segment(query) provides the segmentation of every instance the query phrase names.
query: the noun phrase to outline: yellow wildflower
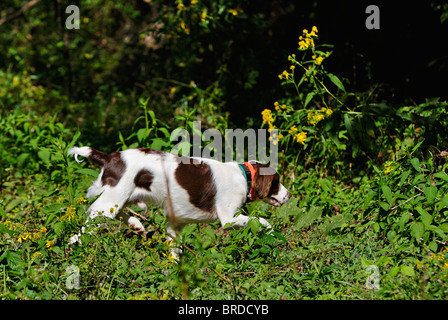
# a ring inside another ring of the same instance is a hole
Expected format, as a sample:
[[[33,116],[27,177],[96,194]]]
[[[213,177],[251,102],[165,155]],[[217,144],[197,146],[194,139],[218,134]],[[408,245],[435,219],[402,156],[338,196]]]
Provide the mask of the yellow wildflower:
[[[288,132],[291,134],[293,134],[297,132],[298,130],[296,126],[297,125],[293,125],[289,130]]]
[[[280,134],[274,133],[269,137],[269,141],[273,141],[271,142],[275,145],[277,145],[279,141],[280,140],[283,138],[283,135],[279,133]]]
[[[313,25],[312,30],[308,35],[308,36],[313,37],[317,37],[318,35],[317,36],[318,31],[316,26],[314,26]]]
[[[85,203],[88,201],[82,197],[78,199],[77,198],[76,203],[80,204]]]
[[[263,123],[266,124],[271,124],[274,120],[274,119],[272,115],[272,111],[269,109],[264,109],[261,114],[262,114],[263,118]]]
[[[300,50],[304,50],[308,48],[308,44],[304,41],[299,41],[299,48]]]
[[[295,141],[304,145],[305,141],[307,137],[307,133],[302,131],[302,132],[296,134],[293,138]]]
[[[40,258],[42,255],[42,253],[40,252],[34,252],[31,258],[32,262],[33,261]]]
[[[316,58],[314,62],[316,65],[321,65],[321,64],[324,59],[322,56],[320,56]]]
[[[181,28],[187,36],[188,35],[190,34],[190,29],[187,27],[185,22],[183,21],[182,20],[180,27],[181,25]]]
[[[179,1],[177,7],[178,10],[181,11],[184,9],[184,5],[182,1]]]
[[[46,244],[47,249],[51,249],[54,245],[54,241],[47,241]]]
[[[238,16],[236,15],[243,13],[244,11],[240,8],[236,8],[238,9],[231,9],[227,10],[234,16]]]
[[[61,215],[61,220],[64,221],[68,221],[75,220],[76,218],[76,208],[73,206],[69,206],[66,211],[66,212],[62,217]]]
[[[207,11],[205,10],[203,11],[202,12],[200,18],[201,18],[201,22],[205,22],[207,17]]]

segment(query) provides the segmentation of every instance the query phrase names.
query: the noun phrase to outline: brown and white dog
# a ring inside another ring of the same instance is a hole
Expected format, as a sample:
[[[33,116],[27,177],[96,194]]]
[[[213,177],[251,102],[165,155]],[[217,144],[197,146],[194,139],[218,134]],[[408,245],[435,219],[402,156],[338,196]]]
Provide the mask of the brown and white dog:
[[[87,198],[99,196],[88,209],[89,216],[86,222],[100,215],[114,218],[127,203],[134,203],[145,209],[147,203],[162,208],[167,216],[171,210],[177,227],[168,221],[168,233],[174,236],[188,223],[209,223],[219,219],[223,227],[245,227],[251,218],[243,214],[235,215],[240,207],[249,201],[262,200],[275,206],[281,206],[291,197],[291,193],[279,182],[279,175],[273,168],[255,161],[245,162],[242,166],[233,161],[224,163],[211,159],[180,156],[158,150],[140,148],[107,154],[89,147],[75,147],[68,150],[68,155],[74,155],[76,161],[80,163],[78,156],[86,157],[102,168],[99,175],[87,192]],[[141,233],[146,229],[136,217],[129,217],[127,221],[131,228]],[[259,218],[260,223],[270,228],[270,224],[264,218]],[[80,240],[79,234],[70,238],[70,244]],[[171,200],[172,208],[168,202],[168,187]]]

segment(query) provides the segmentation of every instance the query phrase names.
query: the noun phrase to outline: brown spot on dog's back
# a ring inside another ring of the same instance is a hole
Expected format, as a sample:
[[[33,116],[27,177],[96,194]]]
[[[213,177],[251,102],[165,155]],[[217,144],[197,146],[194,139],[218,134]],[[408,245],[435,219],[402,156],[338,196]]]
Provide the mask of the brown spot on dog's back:
[[[151,188],[150,188],[154,178],[154,176],[149,170],[143,169],[137,173],[137,174],[134,179],[134,182],[137,187],[143,188],[147,190],[147,191],[151,191]]]
[[[103,168],[104,172],[101,180],[103,185],[116,186],[125,172],[126,166],[119,152],[114,152],[108,156],[107,162],[105,163]]]
[[[186,157],[182,157],[182,161],[180,161],[175,171],[175,178],[181,187],[185,189],[188,193],[190,202],[196,207],[204,211],[211,213],[215,213],[216,209],[215,205],[216,189],[211,169],[209,165],[203,162],[191,161],[187,162]]]

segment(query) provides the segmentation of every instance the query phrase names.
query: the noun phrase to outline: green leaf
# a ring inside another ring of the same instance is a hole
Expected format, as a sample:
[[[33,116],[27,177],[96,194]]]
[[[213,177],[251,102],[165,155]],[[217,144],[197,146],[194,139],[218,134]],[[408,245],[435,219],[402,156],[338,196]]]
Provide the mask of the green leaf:
[[[390,206],[391,205],[395,202],[394,201],[393,197],[392,192],[389,186],[385,185],[381,188],[386,199]]]
[[[425,230],[424,228],[424,224],[421,222],[417,222],[413,224],[411,228],[411,234],[415,239],[419,239],[422,238],[423,234]]]
[[[437,227],[433,225],[430,225],[426,228],[431,231],[441,238],[443,240],[445,240],[447,237],[443,230],[438,227]]]
[[[448,182],[448,176],[445,172],[441,171],[442,172],[438,172],[434,174],[434,177],[437,178],[444,180],[446,182]]]
[[[6,250],[2,256],[0,258],[0,262],[6,258],[7,263],[10,268],[14,270],[22,270],[21,265],[23,262],[23,261],[20,256],[20,255],[15,252],[10,250]]]
[[[67,145],[67,149],[69,149],[73,147],[79,138],[81,134],[80,130],[78,129],[80,128],[78,128],[74,135],[72,140],[68,146]]]
[[[414,277],[415,275],[414,269],[412,267],[403,265],[401,267],[401,272],[402,274],[407,276]]]
[[[305,99],[304,106],[305,108],[313,98],[315,96],[316,92],[314,91],[310,92],[309,92],[306,97]]]
[[[409,213],[406,211],[404,211],[401,216],[399,220],[399,231],[402,232],[405,230],[405,226],[408,221],[409,221],[410,217]]]
[[[424,141],[425,140],[422,141],[418,143],[416,144],[418,145],[415,145],[411,153],[412,154],[417,150]]]
[[[438,191],[436,186],[431,186],[426,188],[425,187],[424,193],[428,202],[430,202],[430,203],[434,201]]]
[[[410,161],[412,165],[416,171],[420,172],[423,170],[420,167],[420,162],[418,158],[414,158],[410,160]]]
[[[12,200],[11,200],[5,208],[4,211],[7,212],[11,211],[13,209],[23,201],[21,198],[16,198]]]
[[[82,168],[75,171],[75,173],[81,174],[84,175],[89,175],[95,178],[97,178],[99,174],[97,171],[90,169],[86,168]]]
[[[141,142],[147,139],[149,135],[151,130],[149,129],[148,131],[146,128],[142,128],[137,131],[137,137],[139,142]]]
[[[429,249],[434,252],[437,252],[438,246],[436,242],[435,241],[431,241],[428,246],[429,246]]]
[[[201,230],[205,233],[203,234],[205,234],[209,237],[212,242],[214,242],[216,239],[215,233],[214,233],[213,229],[209,228],[205,228]]]
[[[38,151],[38,156],[46,165],[50,164],[50,152],[49,152],[46,150],[42,150]]]
[[[380,201],[379,203],[381,208],[386,211],[388,211],[390,207],[391,206],[387,203],[383,201]]]
[[[447,232],[448,234],[448,223],[443,223],[438,226],[440,230],[441,229],[443,232]]]
[[[59,236],[64,232],[65,227],[65,223],[63,222],[58,222],[54,224],[53,229],[55,233]]]
[[[430,225],[431,225],[433,218],[431,214],[430,214],[424,209],[420,206],[417,206],[415,209],[419,212],[421,219],[421,220],[424,224],[426,228],[427,227]]]
[[[375,222],[373,225],[373,229],[375,233],[378,233],[380,230],[380,226],[378,222]]]
[[[22,167],[25,161],[29,156],[29,153],[22,153],[17,159],[17,165],[20,167]]]
[[[352,126],[352,122],[348,115],[349,114],[344,114],[344,123],[346,127],[347,131],[352,139],[355,139],[355,137]]]
[[[337,76],[331,73],[327,73],[328,78],[341,90],[345,92],[345,88],[341,81],[340,80]]]

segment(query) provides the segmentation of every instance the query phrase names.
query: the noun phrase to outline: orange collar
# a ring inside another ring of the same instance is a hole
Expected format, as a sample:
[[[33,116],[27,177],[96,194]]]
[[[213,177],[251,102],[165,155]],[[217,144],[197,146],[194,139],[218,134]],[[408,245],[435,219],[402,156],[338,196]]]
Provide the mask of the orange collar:
[[[249,169],[251,176],[250,192],[248,192],[250,196],[250,201],[253,201],[254,199],[254,191],[253,184],[255,176],[255,173],[256,171],[252,164],[251,164],[248,162],[244,162],[244,165]]]

